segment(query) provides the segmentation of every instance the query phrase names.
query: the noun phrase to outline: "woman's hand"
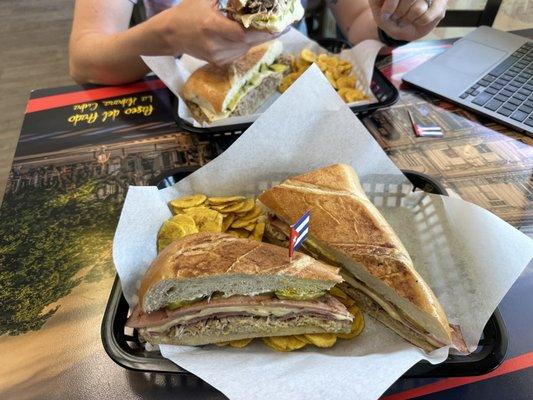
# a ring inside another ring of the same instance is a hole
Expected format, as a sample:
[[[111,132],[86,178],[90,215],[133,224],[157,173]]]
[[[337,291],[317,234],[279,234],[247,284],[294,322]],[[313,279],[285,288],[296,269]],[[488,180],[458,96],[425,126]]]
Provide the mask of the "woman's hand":
[[[185,0],[177,6],[168,9],[133,27],[129,28],[133,4],[125,0],[76,0],[74,20],[70,41],[70,49],[69,60],[71,76],[79,83],[120,84],[133,81],[145,75],[149,69],[141,59],[141,55],[151,56],[188,54],[218,64],[228,63],[245,54],[252,46],[275,38],[271,34],[259,31],[245,31],[241,25],[225,17],[220,11],[215,0]]]
[[[445,15],[447,0],[435,0],[431,1],[421,0],[369,0],[370,6],[377,25],[391,37],[395,39],[411,41],[418,39],[428,34],[439,22]]]
[[[186,53],[198,58],[220,65],[226,64],[242,56],[253,46],[277,37],[267,32],[252,30],[246,30],[238,23],[229,19],[221,13],[216,0],[184,0],[178,5],[162,12],[148,21],[150,25],[159,30],[163,42],[167,48],[165,53],[175,55]]]

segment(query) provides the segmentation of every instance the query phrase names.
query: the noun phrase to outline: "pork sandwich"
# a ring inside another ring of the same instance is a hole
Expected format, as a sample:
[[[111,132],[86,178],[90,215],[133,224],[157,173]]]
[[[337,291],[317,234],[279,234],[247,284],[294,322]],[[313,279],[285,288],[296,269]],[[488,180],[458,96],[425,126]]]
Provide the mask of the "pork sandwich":
[[[354,299],[358,306],[407,340],[426,351],[430,351],[451,344],[451,328],[441,305],[428,285],[415,269],[412,260],[398,237],[374,205],[370,202],[361,186],[354,169],[347,165],[334,165],[291,178],[259,195],[259,201],[268,209],[269,217],[266,229],[266,236],[269,241],[284,245],[289,233],[289,225],[295,222],[307,210],[311,211],[309,237],[303,246],[309,254],[330,264],[344,267],[341,273],[345,281],[339,287]]]
[[[324,264],[302,253],[295,253],[289,263],[287,250],[270,244],[234,237],[230,235],[203,232],[186,237],[167,246],[154,261],[143,278],[139,292],[139,303],[128,320],[127,326],[137,328],[141,337],[153,344],[200,345],[252,338],[320,333],[350,333],[353,317],[337,299],[326,292],[342,280],[337,268]]]
[[[218,66],[211,64],[207,64],[193,72],[185,84],[181,93],[195,119],[202,122],[207,121],[211,122],[230,116],[239,116],[251,114],[257,110],[276,90],[283,77],[284,72],[288,69],[287,62],[282,55],[282,42],[275,40],[252,48],[246,55],[232,63],[224,66]]]
[[[253,28],[263,30],[267,30],[273,33],[281,32],[295,22],[300,20],[304,15],[304,10],[299,0],[229,0],[226,8],[229,16],[235,20],[241,22],[245,28]]]

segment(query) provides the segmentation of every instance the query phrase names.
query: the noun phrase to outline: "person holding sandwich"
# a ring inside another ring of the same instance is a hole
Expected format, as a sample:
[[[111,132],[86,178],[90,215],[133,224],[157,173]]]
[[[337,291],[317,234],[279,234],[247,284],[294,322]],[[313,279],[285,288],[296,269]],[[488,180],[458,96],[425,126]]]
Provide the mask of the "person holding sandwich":
[[[150,71],[139,55],[168,55],[177,56],[185,53],[217,65],[225,65],[243,56],[252,47],[276,38],[286,26],[302,18],[306,0],[279,0],[231,0],[224,3],[225,10],[235,19],[230,19],[223,13],[218,0],[144,0],[149,18],[144,22],[133,27],[129,25],[134,5],[138,0],[77,0],[69,46],[69,60],[70,74],[77,83],[120,84],[136,81]],[[352,44],[369,38],[380,39],[387,44],[393,45],[423,37],[431,31],[444,16],[447,0],[325,0],[342,32]],[[252,23],[254,14],[267,12],[266,25]],[[272,18],[283,21],[281,25],[270,23]]]

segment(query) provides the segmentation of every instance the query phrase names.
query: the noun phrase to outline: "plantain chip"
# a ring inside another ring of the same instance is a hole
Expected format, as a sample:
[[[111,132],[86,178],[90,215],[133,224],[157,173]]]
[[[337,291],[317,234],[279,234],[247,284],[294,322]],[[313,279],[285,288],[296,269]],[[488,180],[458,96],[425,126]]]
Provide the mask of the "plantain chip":
[[[206,210],[210,210],[209,209],[205,204],[202,204],[202,205],[190,207],[189,208],[181,209],[179,211],[180,214],[190,214],[194,213],[198,211]]]
[[[228,214],[223,217],[222,231],[225,232],[226,232],[236,218],[237,217],[233,214]]]
[[[297,72],[298,71],[305,71],[311,64],[311,62],[308,62],[302,59],[303,58],[298,58],[295,63]]]
[[[247,339],[243,339],[230,341],[229,344],[231,347],[238,348],[242,348],[246,347],[249,343],[251,343],[253,339],[251,338]]]
[[[288,77],[284,77],[278,87],[278,91],[281,93],[284,93],[290,86],[293,82]]]
[[[306,48],[301,51],[300,56],[303,60],[309,63],[311,63],[315,62],[317,56],[316,55],[316,54],[309,49]]]
[[[231,228],[243,228],[248,225],[250,224],[250,222],[245,220],[241,220],[240,218],[236,218],[233,222],[232,221]]]
[[[294,337],[303,342],[307,344],[311,344],[311,342],[306,338],[304,334],[300,334],[302,335],[294,335]]]
[[[204,194],[197,194],[189,196],[181,197],[173,200],[168,203],[172,211],[181,209],[186,208],[197,206],[204,203],[207,198]]]
[[[364,328],[365,324],[363,319],[356,318],[352,323],[352,327],[350,333],[341,333],[337,334],[337,337],[341,339],[349,340],[354,338],[360,335],[360,334]]]
[[[328,65],[323,61],[319,61],[321,60],[317,61],[316,60],[316,64],[322,72],[324,72],[328,69]]]
[[[207,221],[200,226],[199,229],[200,232],[206,232],[219,233],[223,232],[222,228],[223,222],[222,218],[221,218],[214,221]]]
[[[265,222],[259,222],[257,223],[256,223],[255,227],[250,236],[251,236],[251,238],[258,241],[262,241],[263,236],[265,229]]]
[[[248,220],[254,220],[256,219],[263,214],[263,212],[262,208],[257,205],[254,205],[254,208],[245,214],[240,218]]]
[[[266,345],[272,349],[277,351],[284,352],[289,351],[287,350],[286,350],[282,347],[279,346],[270,340],[272,338],[267,337],[263,337],[262,340],[265,344]]]
[[[327,63],[327,61],[329,58],[330,57],[326,54],[320,54],[319,56],[318,54],[317,60],[322,62]]]
[[[214,344],[219,347],[227,346],[227,345],[231,343],[228,341],[224,341],[226,342],[222,342],[214,343]]]
[[[164,222],[158,233],[157,244],[158,252],[162,250],[171,243],[185,236],[199,232],[193,219],[185,215],[177,215],[170,219]]]
[[[254,209],[255,205],[255,199],[251,198],[248,198],[242,203],[240,208],[238,210],[234,211],[239,214],[244,214]]]
[[[305,334],[306,339],[314,345],[321,348],[328,348],[333,346],[336,342],[337,338],[337,334],[331,333],[317,333],[315,334]]]
[[[339,78],[338,77],[336,84],[339,89],[344,87],[349,88],[355,88],[356,80],[357,79],[353,76],[343,76]]]
[[[336,68],[339,64],[339,58],[334,56],[328,56],[325,60],[324,59],[325,63],[331,67],[333,67],[332,69]]]
[[[220,206],[213,206],[212,208],[224,213],[228,213],[235,212],[241,208],[244,202],[245,201],[238,201],[240,202],[230,203],[228,205]]]
[[[263,212],[261,208],[259,206],[255,205],[253,209],[243,214],[242,213],[241,211],[237,211],[241,216],[239,217],[233,222],[232,227],[238,228],[241,227],[248,225],[253,222],[256,222]]]
[[[360,334],[364,328],[365,324],[364,321],[364,317],[362,313],[359,308],[354,305],[348,307],[348,311],[354,316],[352,323],[351,329],[350,333],[342,333],[336,335],[342,339],[352,339]]]
[[[229,229],[225,232],[239,238],[247,238],[250,236],[250,232],[240,228],[236,229]]]
[[[254,222],[242,228],[250,232],[252,232],[254,230],[256,223]]]
[[[342,74],[338,68],[335,68],[330,66],[329,68],[328,66],[328,71],[331,72],[332,76],[336,83],[334,86],[334,87],[338,89],[337,79],[338,81],[342,76]]]
[[[302,348],[306,345],[306,342],[302,341],[298,339],[294,336],[275,336],[273,337],[263,338],[263,340],[267,339],[267,345],[271,343],[273,348],[279,351],[291,351]]]
[[[207,202],[211,205],[216,205],[214,206],[222,205],[226,205],[230,203],[240,202],[246,199],[242,196],[228,196],[226,197],[209,197]]]
[[[204,226],[207,222],[214,222],[217,226],[221,226],[217,232],[221,232],[223,217],[223,215],[217,211],[208,208],[206,209],[200,209],[192,210],[186,214],[190,215],[195,222],[198,228],[201,233]],[[208,225],[211,226],[211,224]]]
[[[286,336],[288,339],[287,343],[287,347],[292,350],[294,350],[299,349],[305,347],[308,343],[304,340],[300,340],[296,335],[292,335],[290,336]]]
[[[337,298],[341,303],[347,307],[351,306],[355,304],[355,301],[347,295],[347,294],[337,287],[334,287],[329,290],[330,294]]]
[[[364,99],[366,98],[366,95],[361,91],[357,89],[353,88],[342,87],[344,88],[340,88],[338,92],[341,97],[347,102],[352,102]]]
[[[174,223],[175,223],[179,225],[185,230],[186,234],[198,233],[198,229],[194,220],[190,215],[184,214],[178,214],[167,220]]]
[[[353,67],[352,65],[345,61],[344,60],[344,64],[341,63],[338,67],[339,71],[343,74],[348,74],[352,71]]]

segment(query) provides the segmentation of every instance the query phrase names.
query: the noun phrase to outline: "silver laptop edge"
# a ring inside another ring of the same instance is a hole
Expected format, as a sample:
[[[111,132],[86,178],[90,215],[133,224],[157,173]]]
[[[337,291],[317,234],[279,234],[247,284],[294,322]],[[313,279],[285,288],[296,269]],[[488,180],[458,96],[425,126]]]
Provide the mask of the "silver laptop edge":
[[[485,76],[529,40],[523,37],[482,26],[456,42],[452,47],[405,74],[402,78],[405,82],[443,97],[453,102],[472,110],[493,118],[498,121],[515,129],[533,135],[533,127],[527,125],[523,122],[516,121],[509,116],[505,116],[479,105],[472,103],[472,98],[464,99],[460,97],[479,80]]]

